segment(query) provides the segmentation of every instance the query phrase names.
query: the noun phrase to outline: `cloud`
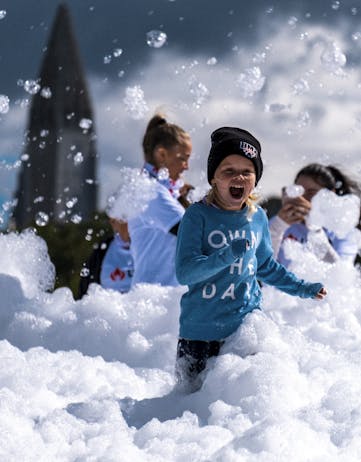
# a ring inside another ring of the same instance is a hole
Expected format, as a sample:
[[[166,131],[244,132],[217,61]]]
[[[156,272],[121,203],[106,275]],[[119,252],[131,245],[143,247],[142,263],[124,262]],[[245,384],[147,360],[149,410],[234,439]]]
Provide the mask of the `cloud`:
[[[318,25],[311,25],[307,27],[291,27],[282,23],[273,33],[254,45],[246,47],[240,45],[226,58],[221,56],[201,55],[196,60],[180,54],[167,54],[155,55],[152,61],[136,76],[124,82],[120,78],[118,84],[103,83],[92,79],[92,87],[96,102],[101,172],[108,180],[101,179],[102,205],[106,196],[116,189],[114,168],[123,165],[141,165],[142,158],[140,142],[148,120],[157,108],[161,107],[172,121],[190,131],[193,140],[194,152],[191,169],[186,176],[197,185],[204,174],[209,146],[209,136],[212,130],[223,125],[237,125],[248,129],[258,137],[262,143],[265,173],[261,183],[261,192],[266,195],[279,193],[281,186],[291,183],[298,168],[308,162],[315,161],[338,164],[350,172],[360,174],[359,147],[361,135],[359,100],[361,91],[360,66],[349,66],[343,61],[359,45],[348,38],[349,31]],[[124,104],[126,87],[139,86],[144,93],[144,99],[149,109],[141,120],[134,120]],[[257,67],[265,83],[248,98],[240,85],[239,76]],[[122,155],[121,163],[115,161],[118,152]],[[325,63],[325,52],[328,52],[328,63]]]
[[[193,157],[186,178],[195,185],[206,184],[205,173],[211,131],[223,125],[235,125],[248,129],[261,141],[265,170],[259,188],[263,195],[278,194],[282,186],[291,183],[296,172],[302,165],[314,161],[337,164],[360,179],[359,147],[361,139],[361,111],[359,107],[361,88],[360,63],[351,58],[359,53],[360,43],[351,37],[355,31],[346,27],[346,23],[336,28],[326,24],[312,24],[280,20],[259,34],[260,38],[252,43],[233,40],[233,48],[227,55],[214,53],[211,48],[196,58],[177,51],[159,50],[132,74],[119,77],[117,81],[101,78],[95,74],[87,76],[93,104],[95,129],[98,137],[98,176],[100,187],[100,206],[104,207],[107,199],[118,187],[121,167],[142,165],[141,140],[149,119],[159,107],[172,122],[179,124],[191,133],[193,141]],[[19,127],[24,127],[25,111],[13,105],[8,114],[3,116],[0,125],[2,136],[0,147],[2,152],[19,151],[21,146]],[[136,87],[143,91],[144,104],[142,118],[135,118],[135,114],[129,111],[129,100],[125,102],[127,89]]]

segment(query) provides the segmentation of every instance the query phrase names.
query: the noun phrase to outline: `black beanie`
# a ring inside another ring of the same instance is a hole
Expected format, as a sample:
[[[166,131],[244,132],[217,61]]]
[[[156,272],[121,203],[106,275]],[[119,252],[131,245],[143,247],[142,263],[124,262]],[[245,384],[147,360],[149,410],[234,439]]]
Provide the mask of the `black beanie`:
[[[261,178],[263,171],[263,165],[261,157],[261,146],[259,142],[252,134],[245,130],[234,127],[223,127],[214,131],[211,135],[211,147],[208,159],[207,171],[208,175],[208,181],[211,185],[211,181],[217,168],[224,158],[225,158],[229,155],[238,154],[250,160],[254,166],[256,174],[256,185]]]

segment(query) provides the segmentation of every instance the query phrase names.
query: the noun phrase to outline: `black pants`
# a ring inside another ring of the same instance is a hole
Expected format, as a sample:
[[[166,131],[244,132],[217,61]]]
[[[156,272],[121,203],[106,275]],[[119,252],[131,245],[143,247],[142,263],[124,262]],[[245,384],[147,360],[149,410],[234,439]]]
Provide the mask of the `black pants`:
[[[220,349],[224,342],[222,341],[203,341],[195,340],[179,339],[177,347],[176,376],[178,387],[183,391],[191,393],[200,389],[203,383],[207,362],[210,357],[218,356]]]

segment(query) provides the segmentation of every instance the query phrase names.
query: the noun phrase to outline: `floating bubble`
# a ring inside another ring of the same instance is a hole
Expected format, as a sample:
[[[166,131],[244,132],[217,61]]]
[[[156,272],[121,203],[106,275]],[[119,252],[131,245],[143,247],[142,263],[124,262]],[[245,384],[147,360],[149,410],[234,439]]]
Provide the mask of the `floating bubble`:
[[[340,7],[340,1],[334,1],[331,6],[333,10],[338,10]]]
[[[25,153],[21,155],[20,159],[25,162],[29,160],[30,157],[29,154]]]
[[[89,268],[84,267],[84,268],[81,269],[80,273],[80,277],[85,277],[89,276],[90,272]]]
[[[82,220],[82,219],[81,215],[77,214],[75,214],[71,216],[70,221],[75,224],[79,224]]]
[[[251,97],[262,89],[265,83],[266,79],[262,74],[261,70],[258,66],[254,66],[254,67],[246,69],[244,72],[240,74],[237,80],[237,83],[240,87],[242,97],[247,98]]]
[[[42,97],[46,99],[50,99],[52,97],[52,93],[50,88],[48,87],[44,87],[42,88],[40,93]]]
[[[299,78],[299,79],[295,81],[292,85],[293,94],[298,95],[302,95],[310,91],[310,89],[309,84],[307,80],[303,78]]]
[[[88,184],[93,184],[94,182],[94,180],[93,179],[89,179],[89,178],[84,181]]]
[[[35,218],[35,222],[37,225],[42,227],[47,225],[49,221],[49,215],[44,212],[40,211],[36,214]]]
[[[81,152],[77,152],[74,156],[73,161],[74,161],[74,165],[78,165],[82,163],[84,159],[83,154]]]
[[[293,28],[295,28],[298,22],[298,18],[294,16],[291,16],[288,20],[288,25],[292,27]]]
[[[0,20],[5,18],[7,13],[6,10],[0,10]]]
[[[124,104],[125,104],[126,110],[131,116],[134,120],[139,120],[145,117],[145,116],[149,110],[148,106],[144,98],[144,93],[140,86],[136,86],[132,87],[127,87],[125,91],[126,95],[123,100]]]
[[[124,70],[120,70],[118,73],[118,77],[120,77],[120,78],[124,76],[125,75],[125,71]]]
[[[7,201],[2,204],[2,208],[4,212],[8,212],[9,211],[17,205],[17,199],[15,199]]]
[[[32,95],[37,94],[40,90],[41,88],[39,84],[34,80],[26,80],[24,83],[24,87],[25,91]]]
[[[67,208],[71,209],[78,201],[79,200],[75,197],[74,197],[70,199],[65,203],[67,204],[65,204]]]
[[[121,48],[117,48],[113,50],[113,56],[117,58],[118,57],[122,55],[123,51]]]
[[[44,201],[44,196],[36,196],[38,197],[34,198],[33,203],[39,203]]]
[[[44,129],[40,131],[40,136],[43,137],[47,137],[49,134],[49,130]]]
[[[343,53],[335,42],[329,42],[322,53],[320,58],[322,66],[328,71],[335,74],[339,74],[342,73],[342,67],[344,67],[346,63],[346,57],[344,53]]]
[[[279,113],[289,109],[290,107],[291,106],[280,103],[272,103],[268,105],[267,103],[265,106],[265,112]]]
[[[190,91],[190,92],[195,98],[194,105],[197,109],[198,108],[208,99],[210,93],[207,87],[202,83],[193,75],[189,78],[188,83]]]
[[[264,52],[256,52],[252,58],[253,63],[257,64],[264,63],[266,59],[266,53]]]
[[[79,127],[85,130],[89,130],[91,127],[93,123],[91,119],[86,118],[82,118],[79,123]]]
[[[361,32],[359,31],[358,31],[352,34],[352,40],[357,41],[359,41],[360,40],[361,42]]]
[[[217,59],[215,57],[211,57],[211,58],[207,60],[207,65],[208,65],[212,66],[217,64]]]
[[[9,110],[9,102],[10,102],[9,98],[5,95],[0,95],[0,114],[6,114]]]
[[[303,195],[305,191],[303,187],[304,186],[298,185],[293,184],[291,185],[290,185],[285,188],[285,192],[286,196],[290,198],[294,198],[299,197]]]
[[[163,31],[155,30],[150,30],[146,35],[146,41],[148,45],[149,46],[153,48],[160,48],[165,44],[167,39],[167,35]]]
[[[104,64],[110,64],[112,59],[112,56],[111,55],[108,55],[104,56],[103,60]]]
[[[298,114],[297,119],[297,124],[298,128],[303,128],[311,124],[312,120],[310,115],[308,111],[302,111]]]

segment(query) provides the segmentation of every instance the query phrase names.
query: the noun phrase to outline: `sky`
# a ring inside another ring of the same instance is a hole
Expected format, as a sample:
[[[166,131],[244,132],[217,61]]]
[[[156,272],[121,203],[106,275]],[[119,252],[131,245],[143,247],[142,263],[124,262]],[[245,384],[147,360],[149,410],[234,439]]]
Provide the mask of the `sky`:
[[[196,186],[206,187],[206,163],[212,130],[225,125],[237,126],[249,130],[260,140],[265,168],[258,190],[260,196],[278,195],[282,186],[291,184],[298,169],[305,164],[314,161],[337,164],[356,179],[361,180],[359,149],[361,138],[361,112],[359,105],[361,90],[361,29],[360,22],[361,8],[356,1],[254,1],[249,4],[235,0],[212,2],[205,0],[139,0],[135,1],[97,0],[73,0],[68,3],[93,106],[98,155],[99,208],[104,208],[108,197],[116,190],[121,180],[121,168],[142,166],[141,141],[147,122],[157,110],[161,110],[171,122],[177,123],[190,132],[193,142],[192,161],[184,178]],[[59,2],[43,0],[3,0],[0,9],[0,62],[2,70],[0,85],[0,197],[4,208],[11,210],[13,194],[24,148],[22,144],[31,95],[25,90],[24,81],[38,78],[42,58]],[[147,43],[147,34],[153,31],[163,32],[164,42]]]
[[[293,262],[291,269],[299,276],[313,282],[321,281],[329,292],[323,301],[295,298],[264,285],[262,310],[256,310],[247,316],[238,330],[226,340],[219,356],[211,360],[203,387],[193,394],[185,395],[174,389],[174,365],[178,332],[179,302],[184,289],[140,284],[124,295],[92,283],[88,295],[75,302],[70,289],[64,287],[54,290],[54,267],[49,258],[45,241],[29,229],[19,233],[0,234],[0,459],[9,462],[78,462],[82,461],[133,462],[359,462],[361,450],[361,282],[359,269],[346,262],[324,263],[300,243],[290,240],[286,249]],[[351,220],[343,221],[336,210],[328,219],[344,224],[340,232],[346,232]]]

